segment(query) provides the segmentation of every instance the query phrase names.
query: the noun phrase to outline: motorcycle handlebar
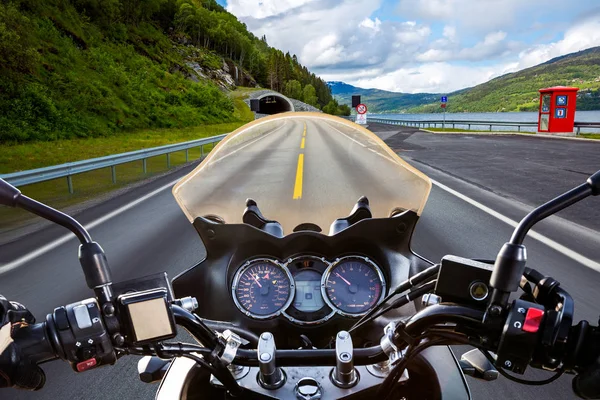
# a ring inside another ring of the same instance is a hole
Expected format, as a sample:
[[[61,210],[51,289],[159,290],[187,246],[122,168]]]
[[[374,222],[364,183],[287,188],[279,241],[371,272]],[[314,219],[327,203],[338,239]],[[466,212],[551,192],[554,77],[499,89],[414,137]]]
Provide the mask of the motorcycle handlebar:
[[[56,351],[49,338],[46,322],[42,322],[36,324],[25,326],[18,329],[13,333],[13,340],[17,343],[23,354],[26,357],[37,364],[39,364],[60,358]]]
[[[569,350],[564,354],[563,362],[570,361],[569,369],[578,374],[573,381],[573,391],[582,398],[600,398],[600,329],[583,322],[571,329],[570,342],[564,347]],[[397,329],[393,339],[398,342],[412,338],[419,339],[429,328],[443,324],[451,323],[470,332],[479,332],[499,340],[502,333],[482,323],[484,311],[456,304],[441,303],[424,309],[405,322],[401,323],[401,335]],[[13,337],[26,357],[38,364],[60,358],[74,363],[66,354],[60,339],[56,336],[56,327],[51,317],[44,322],[17,329]],[[287,350],[276,350],[277,366],[336,366],[336,349],[309,349]],[[219,344],[219,338],[198,316],[173,304],[172,308],[177,324],[186,328],[192,335],[203,339],[208,351],[213,351]],[[354,353],[354,365],[370,365],[389,359],[380,345],[367,348],[355,348]],[[243,366],[258,366],[257,350],[238,349],[234,363]],[[487,350],[496,351],[488,345]]]

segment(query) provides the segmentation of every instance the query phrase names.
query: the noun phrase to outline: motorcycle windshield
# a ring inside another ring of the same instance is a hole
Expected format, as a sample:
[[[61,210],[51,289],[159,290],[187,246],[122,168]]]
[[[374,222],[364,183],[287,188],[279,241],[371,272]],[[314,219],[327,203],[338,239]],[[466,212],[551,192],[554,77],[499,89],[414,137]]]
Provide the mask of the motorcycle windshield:
[[[199,166],[174,186],[173,193],[178,203],[191,222],[198,217],[206,217],[229,223],[241,223],[247,198],[255,200],[266,219],[279,221],[287,235],[299,224],[314,223],[326,232],[335,219],[346,216],[360,197],[367,196],[374,218],[387,217],[399,210],[410,210],[421,214],[432,186],[429,178],[402,160],[376,135],[353,122],[319,113],[284,113],[254,121],[231,133],[216,146]]]

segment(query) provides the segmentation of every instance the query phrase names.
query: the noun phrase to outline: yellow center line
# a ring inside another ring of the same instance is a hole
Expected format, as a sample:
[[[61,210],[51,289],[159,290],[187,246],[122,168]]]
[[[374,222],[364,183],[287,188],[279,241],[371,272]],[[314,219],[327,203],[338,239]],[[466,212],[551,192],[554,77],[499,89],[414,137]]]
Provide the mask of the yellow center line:
[[[301,199],[302,195],[303,175],[304,154],[300,153],[298,158],[297,171],[294,189],[294,192],[293,199]]]
[[[306,123],[304,123],[304,126],[303,137],[307,136],[306,135]]]
[[[305,137],[302,138],[302,139],[300,148],[303,149],[304,149],[305,145]]]

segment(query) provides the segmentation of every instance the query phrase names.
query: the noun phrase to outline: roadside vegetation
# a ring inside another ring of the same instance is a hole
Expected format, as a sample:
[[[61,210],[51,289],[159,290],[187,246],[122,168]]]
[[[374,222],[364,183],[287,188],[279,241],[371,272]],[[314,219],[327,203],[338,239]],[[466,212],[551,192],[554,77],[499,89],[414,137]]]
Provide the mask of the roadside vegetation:
[[[104,137],[146,129],[180,128],[210,124],[233,123],[241,119],[235,114],[234,101],[210,79],[189,79],[195,76],[189,64],[190,46],[193,46],[194,62],[206,70],[215,70],[223,67],[224,61],[238,67],[243,73],[251,75],[256,84],[283,92],[290,80],[299,83],[303,93],[311,104],[334,113],[339,112],[326,83],[300,64],[294,55],[286,54],[269,46],[266,37],[258,38],[251,34],[244,25],[213,0],[47,0],[10,0],[0,3],[0,145],[77,138]]]
[[[491,131],[484,129],[475,130],[471,129],[453,128],[422,128],[425,130],[435,132],[446,132],[469,133],[499,133],[497,134],[504,133],[514,133],[531,134],[535,134],[535,132],[521,131],[513,131],[507,130],[495,131]]]
[[[522,134],[535,135],[537,132],[523,131],[504,131],[506,130],[499,131],[479,130],[472,130],[456,128],[423,128],[423,130],[435,132],[439,132],[466,133],[483,133],[490,134],[515,133]],[[575,137],[589,139],[600,139],[600,134],[583,133]]]

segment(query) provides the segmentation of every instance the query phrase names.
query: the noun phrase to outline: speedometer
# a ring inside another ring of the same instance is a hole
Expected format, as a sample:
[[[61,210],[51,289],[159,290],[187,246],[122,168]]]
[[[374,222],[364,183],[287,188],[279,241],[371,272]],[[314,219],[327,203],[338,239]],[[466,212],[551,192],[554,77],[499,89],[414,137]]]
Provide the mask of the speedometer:
[[[323,277],[322,284],[323,297],[328,304],[340,314],[348,316],[362,316],[382,300],[385,290],[385,281],[382,273],[378,266],[367,258],[353,256],[339,259],[329,267]]]
[[[234,278],[232,289],[233,298],[238,308],[248,316],[259,319],[264,319],[273,317],[278,315],[286,308],[290,305],[293,297],[292,295],[294,287],[293,280],[287,268],[272,260],[266,259],[260,259],[247,262],[237,272]]]

